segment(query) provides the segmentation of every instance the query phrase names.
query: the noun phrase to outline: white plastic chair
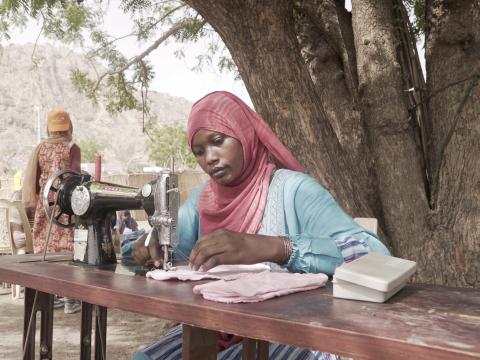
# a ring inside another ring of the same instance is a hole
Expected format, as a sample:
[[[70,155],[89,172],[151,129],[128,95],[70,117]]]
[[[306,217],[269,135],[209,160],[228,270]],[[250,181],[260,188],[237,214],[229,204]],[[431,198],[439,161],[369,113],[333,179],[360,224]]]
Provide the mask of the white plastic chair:
[[[25,210],[21,201],[11,201],[4,199],[0,199],[0,255],[16,255],[28,253],[33,253],[32,231]],[[25,242],[24,246],[20,247],[17,246],[14,240],[10,225],[12,215],[10,211],[18,211],[25,236]],[[17,299],[20,297],[21,287],[18,285],[11,284],[12,298]]]

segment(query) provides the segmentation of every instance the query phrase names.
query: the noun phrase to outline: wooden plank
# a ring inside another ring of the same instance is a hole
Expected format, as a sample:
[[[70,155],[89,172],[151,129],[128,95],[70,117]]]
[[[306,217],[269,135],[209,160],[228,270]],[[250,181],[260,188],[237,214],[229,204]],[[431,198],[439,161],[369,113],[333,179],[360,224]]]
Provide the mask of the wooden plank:
[[[408,285],[399,293],[383,304],[362,302],[333,298],[330,284],[325,288],[291,295],[253,304],[224,304],[207,301],[192,292],[193,284],[184,282],[161,282],[139,276],[122,275],[85,266],[72,266],[65,262],[20,262],[34,260],[33,256],[21,255],[14,260],[7,256],[0,258],[0,281],[15,283],[28,287],[36,287],[43,291],[81,300],[96,304],[163,318],[205,328],[268,341],[290,344],[356,358],[378,358],[401,359],[415,354],[415,359],[467,359],[480,358],[480,290],[414,285]]]

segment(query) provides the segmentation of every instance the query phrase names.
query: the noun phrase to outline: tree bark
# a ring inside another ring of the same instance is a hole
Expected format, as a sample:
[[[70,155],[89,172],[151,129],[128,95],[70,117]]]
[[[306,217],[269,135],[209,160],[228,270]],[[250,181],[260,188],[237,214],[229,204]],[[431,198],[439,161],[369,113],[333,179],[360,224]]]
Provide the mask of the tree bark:
[[[351,23],[351,18],[344,7],[340,7],[332,0],[318,1],[296,1],[299,14],[296,18],[296,31],[302,54],[321,102],[345,154],[348,154],[356,183],[363,193],[365,199],[373,211],[373,215],[383,224],[381,207],[379,201],[375,176],[371,176],[373,169],[373,159],[369,154],[366,142],[366,135],[358,101],[358,82],[354,54],[353,33]]]
[[[393,252],[399,256],[418,261],[421,255],[416,252],[423,240],[426,216],[428,212],[428,201],[425,196],[423,181],[421,154],[416,144],[414,130],[407,109],[400,65],[397,58],[397,43],[393,21],[393,3],[389,1],[362,0],[353,2],[352,9],[359,82],[359,92],[370,141],[370,149],[375,159],[375,169],[379,185],[378,188],[385,220],[385,230],[392,239]]]
[[[426,259],[430,259],[429,264],[421,264],[426,268],[425,280],[436,283],[463,286],[479,286],[480,280],[480,121],[480,2],[476,0],[442,1],[427,1],[426,53],[427,67],[428,110],[431,121],[428,125],[428,152],[432,166],[433,196],[434,209],[428,224],[433,236],[427,238],[422,250]]]

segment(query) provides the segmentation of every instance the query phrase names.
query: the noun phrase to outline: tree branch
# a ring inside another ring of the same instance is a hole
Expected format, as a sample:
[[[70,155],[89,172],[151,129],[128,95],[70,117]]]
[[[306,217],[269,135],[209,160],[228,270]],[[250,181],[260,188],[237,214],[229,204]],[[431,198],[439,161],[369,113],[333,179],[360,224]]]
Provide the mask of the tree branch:
[[[166,13],[159,19],[155,22],[149,25],[145,30],[150,30],[176,11],[186,6],[186,4],[183,4],[173,9]],[[115,38],[111,40],[104,44],[103,44],[102,48],[111,45],[116,42],[123,39],[133,36],[137,36],[140,34],[137,32],[131,32],[131,33]],[[96,55],[100,49],[101,48],[97,49],[92,52],[92,56]]]
[[[37,35],[34,45],[31,55],[31,59],[33,63],[37,65],[37,63],[35,59],[34,60],[34,55],[36,51],[38,43],[38,42],[43,31],[45,26],[45,19],[42,12],[42,16],[43,20],[41,28],[38,34]]]
[[[466,78],[459,80],[451,82],[444,86],[431,92],[430,94],[423,98],[423,100],[417,103],[409,109],[413,110],[420,105],[426,102],[431,98],[444,91],[453,86],[455,86],[472,79],[479,78],[480,78],[480,72],[478,72]],[[421,89],[415,88],[411,88],[413,89],[408,89],[404,91],[423,91],[426,89],[420,88]]]
[[[188,23],[184,21],[180,21],[171,28],[166,32],[158,39],[144,51],[140,54],[134,57],[128,62],[124,65],[118,69],[105,72],[99,77],[93,89],[94,93],[98,88],[103,79],[107,76],[121,73],[128,69],[129,67],[145,58],[147,56],[154,50],[158,47],[171,36],[175,34],[181,30],[187,27]]]

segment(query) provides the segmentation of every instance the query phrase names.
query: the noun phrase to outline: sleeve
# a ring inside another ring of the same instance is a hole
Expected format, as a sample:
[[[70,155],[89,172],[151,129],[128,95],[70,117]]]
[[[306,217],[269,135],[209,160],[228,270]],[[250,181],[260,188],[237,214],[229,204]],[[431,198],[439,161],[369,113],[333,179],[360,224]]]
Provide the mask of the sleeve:
[[[81,172],[81,151],[79,147],[75,144],[74,143],[70,150],[70,161],[69,168],[79,173]]]
[[[285,200],[285,214],[289,237],[292,242],[292,254],[286,266],[288,270],[294,272],[323,273],[331,275],[335,272],[335,268],[354,254],[361,256],[371,251],[380,252],[389,255],[389,251],[380,241],[375,234],[369,232],[356,223],[350,216],[345,213],[330,194],[314,179],[303,174],[299,174],[291,181],[287,181],[284,191]]]
[[[179,242],[176,250],[176,254],[177,258],[182,258],[189,255],[195,244],[195,243],[200,237],[201,232],[199,219],[198,202],[199,196],[205,185],[204,183],[203,185],[195,189],[179,210],[178,217],[178,236]]]

